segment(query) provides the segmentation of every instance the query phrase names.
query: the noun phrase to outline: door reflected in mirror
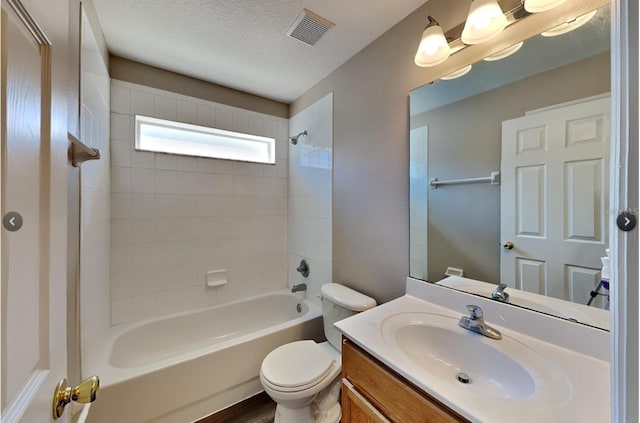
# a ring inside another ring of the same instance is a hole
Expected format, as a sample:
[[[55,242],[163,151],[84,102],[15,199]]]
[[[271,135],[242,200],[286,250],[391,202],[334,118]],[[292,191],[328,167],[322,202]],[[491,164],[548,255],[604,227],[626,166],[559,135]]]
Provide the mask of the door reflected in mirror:
[[[610,118],[610,68],[609,7],[603,7],[581,28],[553,37],[540,35],[528,40],[513,54],[498,61],[484,61],[474,64],[470,72],[455,80],[439,80],[412,91],[410,97],[410,276],[489,297],[499,283],[505,284],[512,303],[543,312],[608,329],[608,285],[600,284],[608,240],[607,214],[609,182]]]

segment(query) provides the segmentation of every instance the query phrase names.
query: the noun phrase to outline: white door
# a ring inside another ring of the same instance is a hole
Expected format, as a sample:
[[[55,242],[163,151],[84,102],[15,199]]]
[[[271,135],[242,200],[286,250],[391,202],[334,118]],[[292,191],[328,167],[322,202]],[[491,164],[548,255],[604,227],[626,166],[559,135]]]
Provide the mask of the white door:
[[[532,112],[523,117],[503,122],[502,133],[501,237],[503,243],[512,242],[513,249],[503,248],[501,256],[501,282],[518,289],[585,304],[591,291],[599,281],[601,264],[600,257],[604,256],[607,241],[605,208],[608,204],[608,185],[610,97],[603,97]]]
[[[60,87],[58,76],[52,74],[54,50],[58,61],[65,48],[50,45],[47,30],[54,27],[50,21],[64,16],[53,2],[29,2],[30,9],[17,0],[2,0],[1,15],[1,58],[2,80],[1,94],[2,142],[1,182],[2,188],[2,217],[13,210],[22,216],[23,226],[14,232],[2,227],[2,354],[1,405],[2,423],[23,422],[52,422],[52,399],[55,386],[66,373],[66,283],[64,277],[52,277],[60,264],[53,261],[59,257],[52,247],[61,244],[56,234],[65,232],[66,221],[54,221],[52,208],[59,200],[52,198],[52,183],[53,156],[58,150],[59,141],[60,125],[66,130],[66,102],[61,106],[59,101],[67,98],[59,92],[53,95],[52,87]],[[16,229],[18,220],[14,219],[12,228]]]

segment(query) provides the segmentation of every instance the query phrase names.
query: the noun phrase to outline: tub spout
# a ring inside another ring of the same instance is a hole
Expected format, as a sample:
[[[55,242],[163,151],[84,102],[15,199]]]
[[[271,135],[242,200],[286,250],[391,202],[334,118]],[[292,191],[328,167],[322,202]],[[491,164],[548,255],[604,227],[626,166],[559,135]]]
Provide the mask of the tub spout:
[[[306,291],[307,287],[308,286],[304,283],[300,283],[302,284],[293,285],[291,292],[294,293],[301,291]]]

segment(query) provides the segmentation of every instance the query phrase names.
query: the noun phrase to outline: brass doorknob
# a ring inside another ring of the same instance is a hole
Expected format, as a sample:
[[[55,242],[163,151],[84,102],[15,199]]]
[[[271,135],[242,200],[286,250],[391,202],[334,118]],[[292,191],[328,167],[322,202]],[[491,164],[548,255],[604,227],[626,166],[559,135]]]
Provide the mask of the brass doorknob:
[[[86,379],[76,387],[72,388],[67,386],[67,379],[62,379],[57,385],[54,394],[52,408],[54,420],[59,418],[63,415],[66,405],[73,401],[81,403],[90,403],[95,401],[98,389],[99,389],[99,378],[95,375]]]
[[[514,248],[514,244],[512,242],[508,241],[503,244],[503,248],[507,250],[510,250]]]

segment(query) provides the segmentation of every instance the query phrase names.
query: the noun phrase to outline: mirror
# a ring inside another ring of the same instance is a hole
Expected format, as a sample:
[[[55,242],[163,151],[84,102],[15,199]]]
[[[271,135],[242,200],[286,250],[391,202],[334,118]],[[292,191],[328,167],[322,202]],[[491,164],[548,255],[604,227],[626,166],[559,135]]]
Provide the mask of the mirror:
[[[608,240],[606,213],[609,186],[610,46],[610,12],[607,6],[598,10],[586,24],[569,33],[552,37],[539,35],[525,41],[518,52],[501,60],[476,62],[468,74],[453,80],[438,80],[410,92],[410,276],[471,293],[492,297],[506,302],[606,329],[609,325],[607,285],[600,285]],[[496,290],[498,284],[506,284],[504,291]]]

